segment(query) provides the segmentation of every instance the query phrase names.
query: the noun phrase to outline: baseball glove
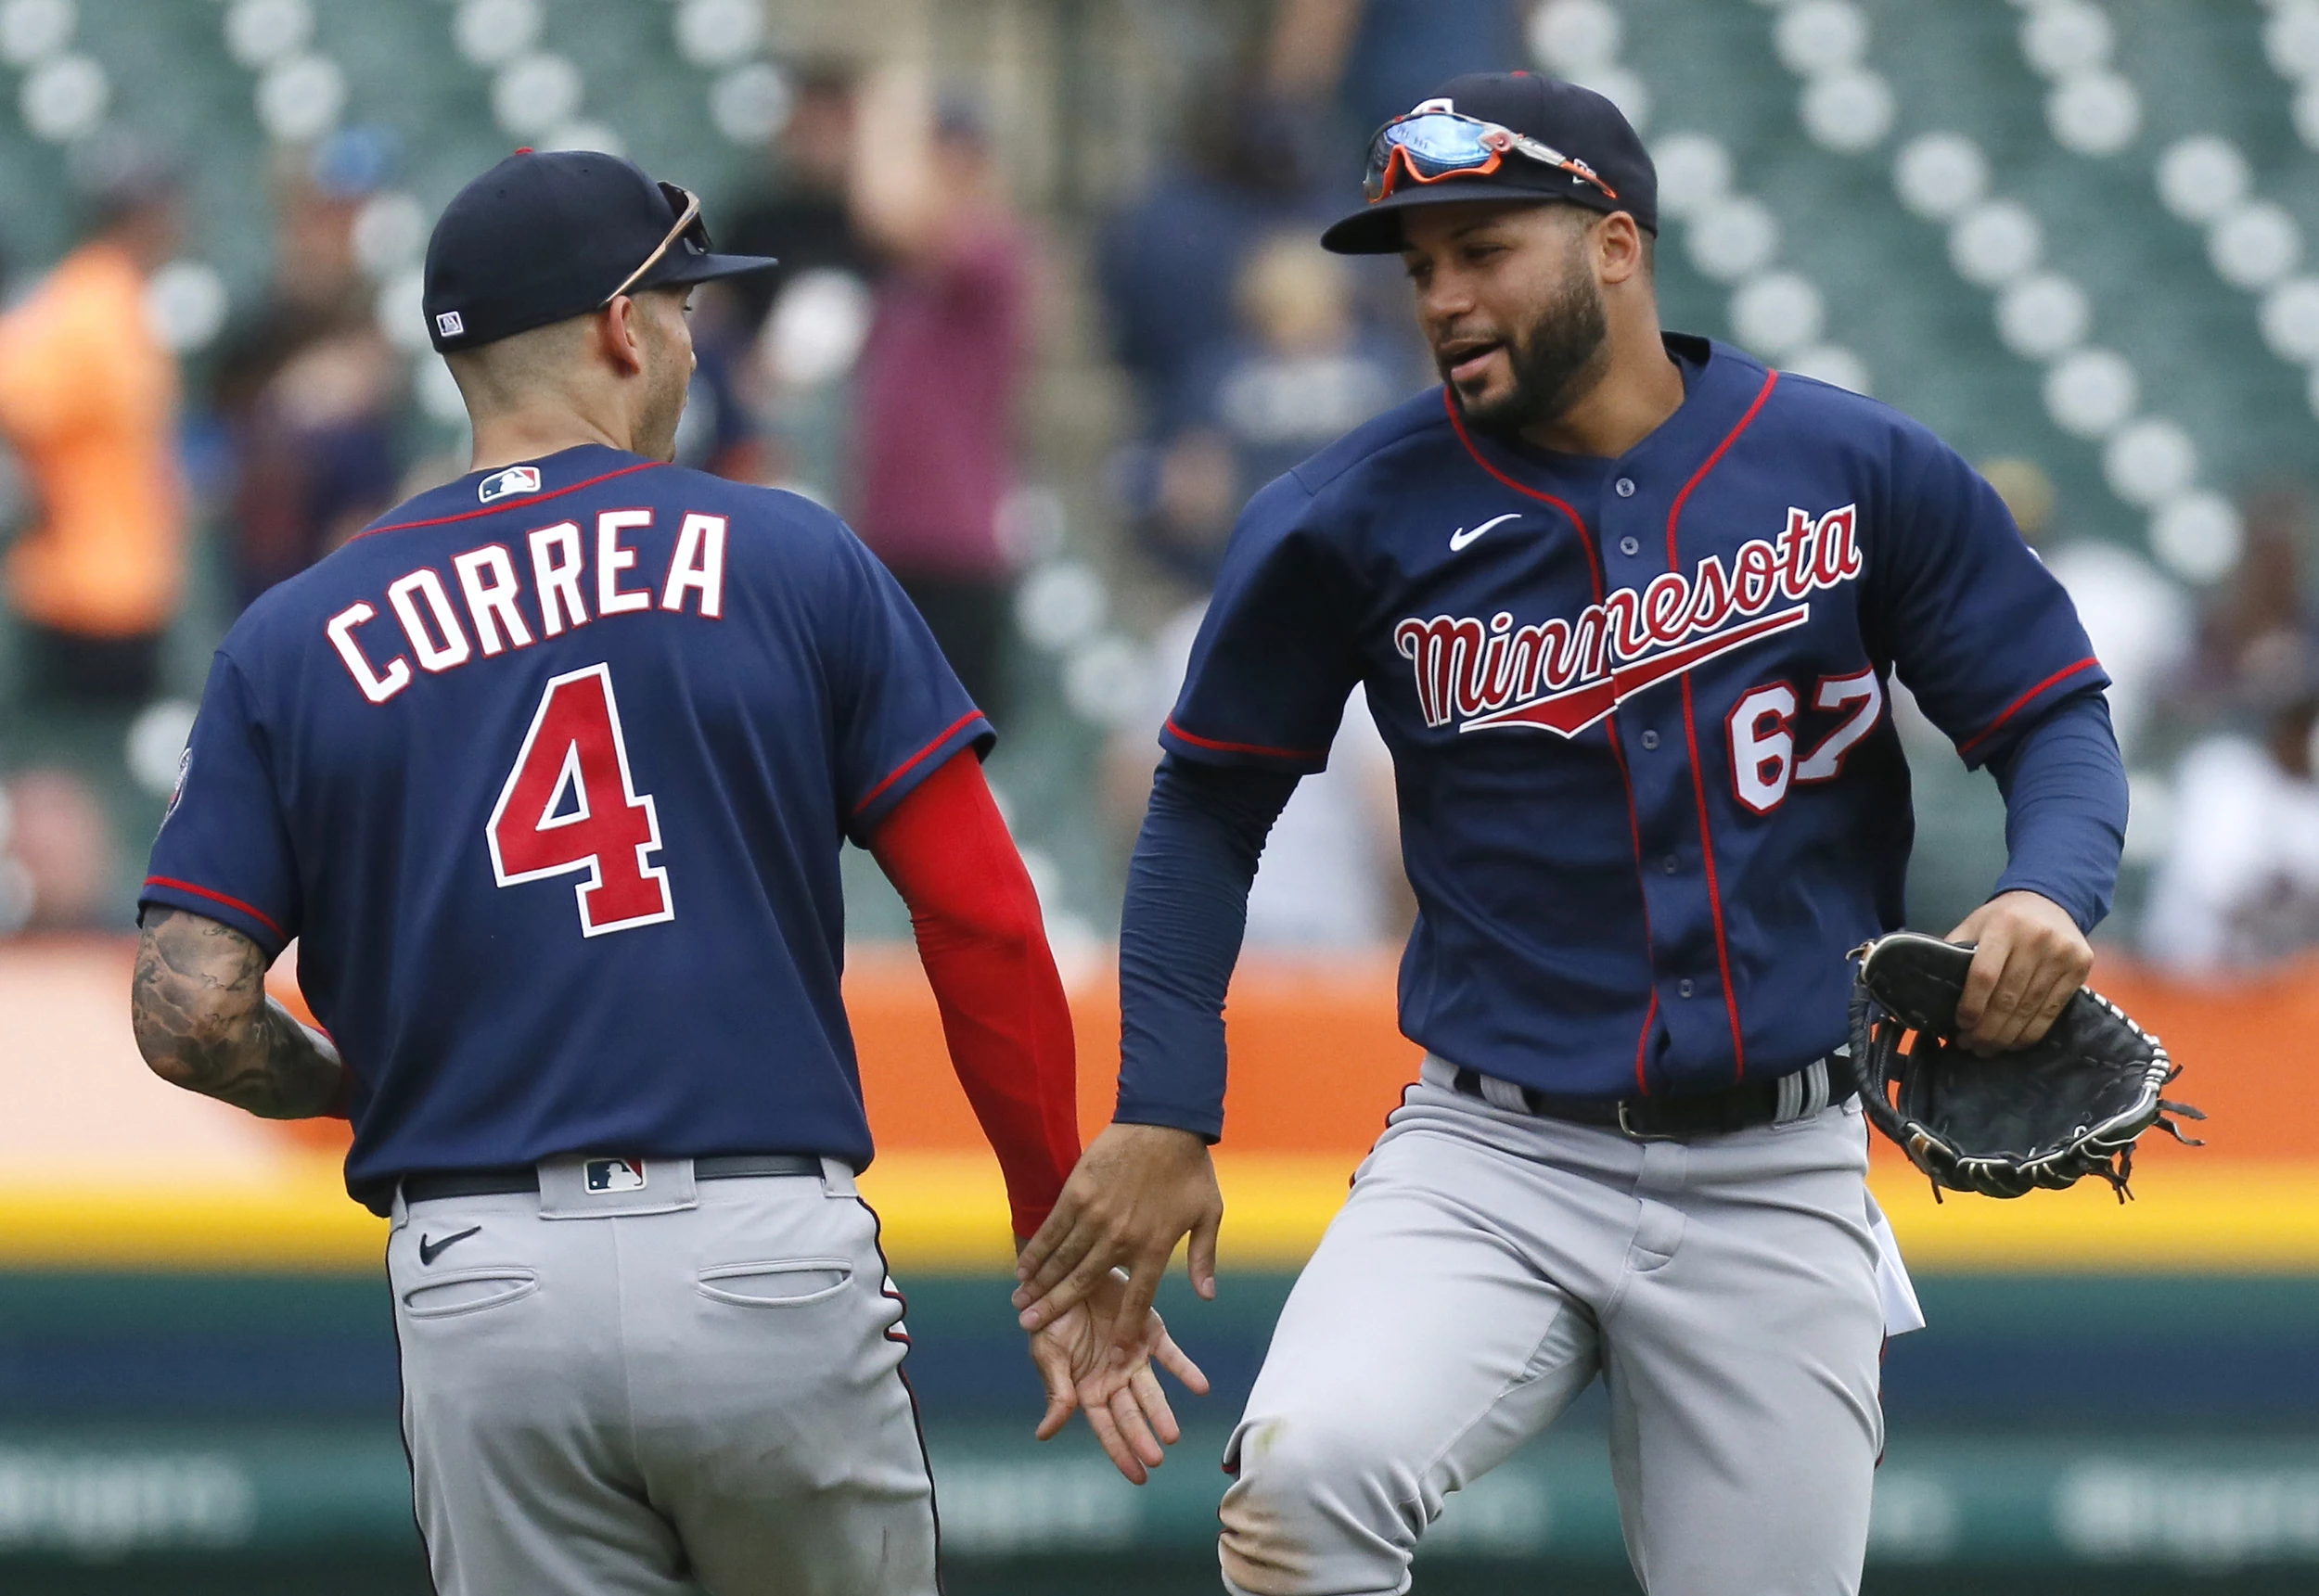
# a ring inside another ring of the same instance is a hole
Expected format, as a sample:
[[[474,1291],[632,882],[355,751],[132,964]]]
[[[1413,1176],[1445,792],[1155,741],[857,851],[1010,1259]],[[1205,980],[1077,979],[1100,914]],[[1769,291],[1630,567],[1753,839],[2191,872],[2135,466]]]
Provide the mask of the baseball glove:
[[[1856,949],[1859,969],[1851,1001],[1850,1058],[1866,1115],[1931,1180],[1937,1200],[1942,1187],[2003,1198],[2020,1197],[2034,1188],[2065,1189],[2089,1175],[2107,1180],[2124,1202],[2136,1141],[2154,1125],[2196,1146],[2165,1114],[2204,1119],[2197,1109],[2161,1098],[2162,1088],[2179,1073],[2160,1042],[2090,988],[2074,993],[2040,1042],[1984,1058],[1955,1041],[1957,1011],[1974,949],[1903,931]]]

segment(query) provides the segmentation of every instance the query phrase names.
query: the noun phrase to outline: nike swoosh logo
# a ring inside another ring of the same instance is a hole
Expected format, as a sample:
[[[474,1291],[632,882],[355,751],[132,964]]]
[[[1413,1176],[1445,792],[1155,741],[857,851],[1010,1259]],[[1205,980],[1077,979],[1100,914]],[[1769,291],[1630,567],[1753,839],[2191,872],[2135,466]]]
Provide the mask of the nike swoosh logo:
[[[479,1233],[481,1228],[478,1225],[449,1235],[438,1241],[432,1241],[422,1233],[418,1248],[422,1266],[431,1265],[442,1253],[455,1244]]]
[[[1449,546],[1452,552],[1460,552],[1495,527],[1508,521],[1520,519],[1520,513],[1510,513],[1500,516],[1475,527],[1469,531],[1462,528],[1454,532],[1449,539]]]

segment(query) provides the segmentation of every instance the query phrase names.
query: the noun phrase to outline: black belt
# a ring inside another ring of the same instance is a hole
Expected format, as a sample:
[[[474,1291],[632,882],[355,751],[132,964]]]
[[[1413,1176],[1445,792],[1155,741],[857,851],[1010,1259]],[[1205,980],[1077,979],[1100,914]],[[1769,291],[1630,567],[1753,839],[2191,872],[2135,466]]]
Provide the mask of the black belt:
[[[400,1188],[405,1204],[436,1199],[531,1193],[540,1190],[536,1168],[526,1166],[418,1174],[404,1177]],[[825,1168],[819,1156],[786,1153],[725,1155],[697,1157],[691,1160],[695,1181],[766,1177],[820,1176]]]
[[[1811,1079],[1800,1070],[1791,1076],[1743,1082],[1719,1091],[1680,1096],[1614,1099],[1566,1096],[1525,1087],[1519,1089],[1525,1110],[1531,1115],[1615,1130],[1634,1141],[1677,1140],[1737,1131],[1767,1125],[1784,1117],[1802,1117],[1798,1108],[1808,1105],[1798,1085]],[[1851,1074],[1843,1059],[1832,1055],[1804,1068],[1826,1067],[1827,1083],[1825,1104],[1839,1104],[1855,1094]],[[1453,1082],[1458,1092],[1488,1101],[1480,1072],[1457,1066]]]

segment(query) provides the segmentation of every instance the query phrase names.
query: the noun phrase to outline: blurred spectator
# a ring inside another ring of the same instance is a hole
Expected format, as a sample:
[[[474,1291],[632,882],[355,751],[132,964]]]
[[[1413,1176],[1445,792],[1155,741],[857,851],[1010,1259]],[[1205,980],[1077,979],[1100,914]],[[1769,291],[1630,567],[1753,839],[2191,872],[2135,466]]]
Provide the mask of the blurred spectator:
[[[1333,104],[1351,136],[1364,137],[1381,123],[1408,110],[1448,79],[1470,71],[1505,71],[1523,63],[1522,19],[1529,7],[1511,0],[1281,0],[1271,44],[1270,76],[1275,90],[1295,100]]]
[[[1024,365],[1028,262],[1025,244],[996,187],[986,132],[976,111],[963,100],[944,98],[921,154],[890,135],[867,154],[856,192],[857,212],[890,264],[877,285],[875,316],[859,361],[855,417],[857,472],[853,524],[916,604],[972,698],[995,721],[1004,717],[1003,664],[1015,573],[998,525],[1000,504],[1011,486],[1013,412]]]
[[[211,393],[235,456],[232,550],[237,598],[245,606],[266,588],[305,568],[394,502],[402,468],[397,425],[405,396],[404,365],[376,325],[370,288],[352,245],[354,227],[365,202],[391,173],[392,146],[378,130],[355,128],[333,135],[308,160],[288,163],[276,172],[275,275],[266,298],[249,319],[228,332]]]
[[[1149,510],[1140,522],[1148,550],[1164,568],[1202,593],[1211,584],[1236,510],[1257,490],[1391,403],[1408,386],[1394,347],[1362,331],[1353,315],[1352,274],[1341,258],[1326,253],[1307,234],[1278,234],[1249,255],[1236,285],[1234,333],[1192,365],[1183,428],[1167,441],[1149,489]]]
[[[2249,658],[2248,695],[2258,711],[2260,736],[2223,734],[2199,743],[2185,755],[2176,779],[2169,850],[2158,872],[2142,924],[2142,945],[2146,957],[2182,975],[2209,976],[2261,967],[2319,944],[2319,781],[2314,781],[2314,730],[2319,728],[2319,659],[2305,646],[2274,648]]]
[[[1194,373],[1213,344],[1231,336],[1236,285],[1248,255],[1262,237],[1302,220],[1314,234],[1332,210],[1310,177],[1319,164],[1309,153],[1320,134],[1309,115],[1286,102],[1236,84],[1194,104],[1178,150],[1165,151],[1148,190],[1108,219],[1096,242],[1095,267],[1117,356],[1135,384],[1147,436],[1167,436],[1185,425]]]
[[[719,243],[736,252],[774,256],[782,262],[777,270],[755,274],[732,284],[742,322],[752,332],[762,325],[776,300],[801,275],[833,269],[866,281],[873,272],[872,250],[856,225],[849,190],[856,139],[855,81],[848,69],[825,65],[800,73],[792,110],[768,151],[768,180],[764,187],[737,202],[728,223],[718,226]]]
[[[1326,771],[1303,777],[1267,838],[1248,902],[1246,946],[1278,950],[1353,948],[1393,943],[1406,936],[1416,911],[1400,859],[1395,790],[1390,757],[1371,718],[1364,689],[1349,697]],[[1157,735],[1180,689],[1206,605],[1189,606],[1169,619],[1153,641],[1141,724],[1115,734],[1107,754],[1106,803],[1117,836],[1129,846],[1141,822],[1158,760]]]
[[[741,482],[762,483],[773,479],[762,431],[756,418],[752,372],[753,337],[736,282],[712,282],[695,288],[689,320],[697,362],[676,440],[677,463]]]
[[[868,285],[877,268],[872,247],[855,220],[852,181],[858,130],[856,77],[848,67],[824,64],[800,73],[792,109],[768,150],[760,187],[737,201],[728,223],[720,220],[717,236],[736,250],[776,257],[780,268],[721,285],[733,308],[702,359],[711,387],[696,389],[693,409],[708,397],[725,430],[721,472],[790,486],[827,502],[844,477],[852,413],[846,386],[872,315]],[[746,420],[756,428],[745,440],[737,428]]]
[[[1134,512],[1133,529],[1140,545],[1154,564],[1188,592],[1203,597],[1211,590],[1219,565],[1249,490],[1229,440],[1218,428],[1197,426],[1180,433],[1162,446],[1121,450],[1116,463],[1122,466],[1118,484]]]
[[[2177,690],[2177,705],[2186,720],[2200,723],[2229,712],[2242,703],[2250,686],[2276,681],[2279,658],[2299,654],[2313,629],[2302,591],[2302,549],[2307,525],[2306,503],[2300,491],[2282,487],[2252,497],[2245,506],[2245,552],[2225,583],[2211,596],[2200,618],[2197,650]]]
[[[108,906],[117,867],[116,842],[96,796],[82,778],[60,770],[31,770],[0,785],[0,935],[19,931],[83,929],[96,926]]]
[[[2027,459],[2006,458],[1989,461],[1980,468],[2010,509],[2023,535],[2071,596],[2097,656],[2112,681],[2108,696],[2119,742],[2130,763],[2136,754],[2154,704],[2172,690],[2192,653],[2196,636],[2193,606],[2183,587],[2129,547],[2106,538],[2055,536],[2053,484],[2041,467]]]
[[[177,174],[155,155],[121,147],[103,152],[85,187],[93,222],[89,236],[0,321],[0,428],[17,451],[37,507],[34,525],[7,559],[11,602],[23,623],[29,683],[33,696],[88,706],[135,707],[159,687],[161,641],[182,601],[188,512],[173,444],[178,376],[173,359],[148,327],[143,301],[147,280],[175,251],[180,236]]]
[[[873,294],[863,278],[842,270],[823,267],[796,277],[782,290],[746,358],[737,364],[737,388],[763,421],[766,433],[762,444],[763,479],[796,489],[826,503],[836,498],[836,484],[845,479],[852,407],[849,382],[874,316]]]

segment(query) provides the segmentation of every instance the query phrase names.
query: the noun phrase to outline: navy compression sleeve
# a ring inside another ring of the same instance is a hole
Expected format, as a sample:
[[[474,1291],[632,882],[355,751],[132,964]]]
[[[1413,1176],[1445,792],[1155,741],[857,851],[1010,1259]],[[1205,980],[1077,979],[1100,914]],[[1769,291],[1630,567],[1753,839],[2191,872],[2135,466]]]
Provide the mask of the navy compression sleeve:
[[[1122,1038],[1117,1121],[1186,1129],[1212,1141],[1221,1136],[1226,1069],[1223,1008],[1246,927],[1247,901],[1265,837],[1295,787],[1297,775],[1259,769],[1206,766],[1170,756],[1161,762],[1130,867],[1120,939]]]
[[[2009,748],[1990,762],[2006,803],[2008,863],[1992,894],[2024,888],[2061,905],[2082,930],[2091,930],[2111,909],[2128,811],[2126,774],[2104,696],[2095,692],[2068,698],[2018,735]]]

